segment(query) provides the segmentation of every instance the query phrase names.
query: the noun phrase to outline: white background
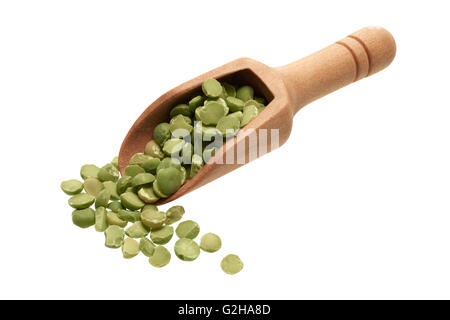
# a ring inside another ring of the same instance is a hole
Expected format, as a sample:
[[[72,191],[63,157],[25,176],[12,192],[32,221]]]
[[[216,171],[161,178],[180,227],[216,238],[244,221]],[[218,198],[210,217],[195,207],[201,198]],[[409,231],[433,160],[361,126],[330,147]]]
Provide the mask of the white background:
[[[134,1],[77,1],[2,1],[0,5],[0,57],[1,167],[0,298],[143,298],[147,299],[248,298],[301,299],[332,298],[450,298],[450,184],[449,25],[447,1]],[[367,25],[380,25],[392,32],[397,42],[397,57],[388,69],[314,102],[297,113],[290,139],[280,149],[174,202],[186,206],[186,217],[198,221],[202,233],[215,232],[223,238],[223,249],[214,254],[202,253],[196,262],[182,262],[173,255],[171,264],[161,269],[152,268],[142,255],[128,261],[122,258],[120,250],[105,249],[103,234],[75,227],[71,221],[71,209],[58,184],[63,180],[79,177],[79,168],[84,163],[106,164],[117,152],[128,129],[147,106],[167,90],[202,73],[239,57],[251,57],[270,66],[279,66],[301,58]],[[218,264],[227,253],[237,253],[246,265],[241,273],[234,276],[224,275]]]

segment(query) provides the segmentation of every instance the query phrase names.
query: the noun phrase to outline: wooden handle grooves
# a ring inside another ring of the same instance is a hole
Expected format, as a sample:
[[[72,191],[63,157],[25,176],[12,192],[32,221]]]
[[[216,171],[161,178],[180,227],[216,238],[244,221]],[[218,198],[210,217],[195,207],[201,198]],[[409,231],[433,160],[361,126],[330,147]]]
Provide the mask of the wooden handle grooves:
[[[297,112],[303,106],[325,95],[356,81],[373,74],[387,67],[395,57],[396,49],[395,41],[388,31],[379,27],[367,27],[358,31],[322,50],[288,65],[276,68],[281,75],[287,87],[293,106],[293,113]]]

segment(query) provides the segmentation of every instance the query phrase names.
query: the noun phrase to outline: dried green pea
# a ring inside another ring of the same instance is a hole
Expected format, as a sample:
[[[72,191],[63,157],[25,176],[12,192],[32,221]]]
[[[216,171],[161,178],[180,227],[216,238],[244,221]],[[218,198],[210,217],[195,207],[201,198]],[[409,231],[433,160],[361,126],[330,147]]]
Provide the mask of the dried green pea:
[[[205,80],[202,85],[202,90],[205,95],[209,98],[217,98],[221,95],[222,91],[222,86],[218,80],[211,78],[209,79]]]
[[[124,176],[128,176],[133,177],[140,173],[145,173],[145,169],[138,165],[128,165],[124,170]]]
[[[184,140],[176,138],[174,138],[167,141],[166,141],[163,147],[163,151],[167,156],[178,155],[181,151],[185,142]]]
[[[104,189],[100,191],[96,198],[95,205],[96,208],[100,207],[104,207],[106,208],[109,202],[110,198],[110,194],[108,190],[106,189]]]
[[[219,120],[216,127],[221,133],[224,137],[231,137],[235,135],[238,131],[240,128],[240,121],[237,117],[231,116],[225,116]]]
[[[208,125],[216,125],[221,118],[228,114],[229,108],[225,106],[218,102],[212,101],[206,105],[197,109],[196,112],[198,112],[199,119],[203,124]]]
[[[169,128],[172,136],[176,138],[183,138],[187,136],[191,133],[193,128],[191,124],[187,123],[184,118],[183,115],[180,114],[170,120]],[[168,140],[167,139],[164,143],[165,146],[165,144]],[[164,147],[163,150],[164,152]]]
[[[137,165],[141,166],[145,161],[151,159],[152,157],[143,153],[136,153],[131,157],[129,161],[129,165]]]
[[[126,235],[132,238],[141,238],[147,236],[149,232],[148,228],[140,221],[136,221],[129,227],[125,230]]]
[[[156,194],[158,189],[162,194],[168,196],[172,194],[179,189],[182,183],[182,179],[183,177],[181,171],[171,167],[165,169],[161,169],[157,174],[157,178],[153,185],[153,189]]]
[[[75,225],[81,228],[87,228],[95,224],[95,212],[93,209],[89,208],[84,208],[86,209],[82,209],[74,210],[72,213],[72,220]]]
[[[95,230],[98,232],[103,232],[107,229],[108,225],[107,219],[106,216],[106,209],[103,207],[98,207],[95,212]]]
[[[83,185],[85,192],[95,197],[100,193],[100,191],[104,189],[104,186],[101,181],[96,178],[88,178],[84,181]]]
[[[265,106],[267,103],[266,99],[262,97],[254,97],[254,100],[261,104]]]
[[[120,202],[121,201],[113,201],[108,204],[107,208],[116,213],[120,210],[124,208],[123,207]]]
[[[167,198],[169,195],[162,193],[158,186],[157,181],[155,181],[152,186],[153,191],[157,197],[162,198]]]
[[[145,256],[150,257],[153,255],[154,251],[156,246],[147,238],[146,237],[142,237],[140,240],[139,246],[141,251]]]
[[[169,123],[164,122],[159,124],[154,128],[153,134],[153,138],[160,146],[164,144],[165,142],[166,141],[171,138],[171,135]]]
[[[134,257],[138,255],[140,251],[139,244],[137,241],[131,238],[125,238],[122,245],[122,253],[124,258],[129,259]]]
[[[190,239],[186,238],[182,238],[178,240],[177,240],[174,247],[174,251],[177,257],[184,261],[192,261],[196,259],[200,254],[200,249],[197,243],[194,241]]]
[[[200,248],[205,251],[208,252],[214,252],[218,251],[221,247],[221,240],[219,236],[213,233],[207,233],[202,236],[200,242]]]
[[[151,183],[155,180],[155,176],[153,174],[149,173],[140,173],[133,177],[132,183],[132,187],[136,187],[144,185]]]
[[[166,265],[170,262],[171,258],[171,254],[170,253],[165,247],[161,246],[157,246],[154,250],[153,254],[149,257],[149,262],[152,266],[157,267],[162,267]]]
[[[109,225],[116,225],[123,228],[127,225],[128,222],[124,220],[120,219],[117,213],[108,211],[106,214],[106,218]]]
[[[200,230],[200,229],[199,225],[195,222],[191,220],[187,220],[182,222],[178,225],[176,229],[176,233],[179,238],[184,238],[193,239],[199,234]]]
[[[141,166],[145,171],[146,172],[154,174],[156,174],[156,170],[159,165],[161,161],[159,158],[151,158],[143,163]]]
[[[119,168],[118,161],[118,156],[116,156],[112,159],[111,164],[117,169]]]
[[[174,231],[172,226],[165,226],[161,228],[156,230],[152,230],[150,234],[150,237],[154,244],[165,244],[169,242],[173,236]]]
[[[146,204],[141,210],[141,212],[148,210],[158,211],[158,209],[156,205],[150,204]]]
[[[143,207],[146,204],[134,193],[130,192],[126,192],[120,195],[121,204],[126,208],[132,210],[137,210]]]
[[[118,180],[116,189],[119,196],[123,193],[126,192],[127,188],[131,186],[132,182],[132,176],[128,175],[125,175]]]
[[[103,184],[104,189],[108,191],[110,195],[110,199],[113,200],[119,200],[120,198],[119,194],[117,192],[117,183],[112,181],[104,181]]]
[[[158,172],[162,169],[173,167],[179,170],[181,169],[181,163],[178,159],[167,157],[161,161],[156,170],[156,172]]]
[[[119,179],[119,175],[120,175],[118,170],[113,164],[109,163],[110,164],[107,164],[101,168],[100,169],[98,173],[98,179],[103,182],[106,181],[111,181],[115,182]]]
[[[69,205],[74,208],[77,209],[84,209],[89,207],[94,203],[95,199],[95,197],[86,193],[81,193],[71,197],[68,201]]]
[[[141,219],[142,223],[153,230],[159,229],[160,227],[161,229],[164,224],[166,219],[166,216],[164,212],[157,211],[151,210],[147,210],[142,212],[141,213]]]
[[[223,82],[222,85],[223,89],[225,92],[226,97],[235,97],[236,95],[236,90],[235,86],[232,85],[228,83]]]
[[[191,165],[190,170],[190,176],[191,178],[197,174],[203,166],[204,164],[202,156],[195,154],[192,157]]]
[[[154,203],[158,201],[159,199],[159,198],[154,192],[152,187],[141,187],[138,192],[138,196],[143,202],[148,203]]]
[[[248,105],[250,106],[245,106],[243,112],[243,117],[241,123],[241,128],[245,126],[258,115],[258,108],[254,105]]]
[[[161,149],[157,142],[155,140],[151,140],[146,144],[144,153],[153,157],[154,158],[164,159],[164,154]]]
[[[202,105],[204,100],[203,96],[199,95],[193,98],[189,101],[189,109],[191,113],[191,116],[195,111],[196,109]]]
[[[230,254],[223,258],[221,262],[221,267],[224,272],[231,275],[235,274],[239,272],[243,269],[243,263],[239,257],[240,256],[238,256],[234,254]]]
[[[140,212],[136,211],[131,211],[123,209],[119,209],[117,213],[118,217],[122,220],[130,222],[135,222],[140,220]]]
[[[242,111],[244,107],[244,102],[241,100],[237,98],[233,97],[227,97],[226,100],[227,106],[229,107],[229,111],[232,112]]]
[[[170,118],[172,118],[178,115],[183,115],[189,117],[191,116],[191,112],[189,106],[186,104],[179,104],[170,110]]]
[[[105,237],[105,246],[111,248],[119,248],[122,246],[124,237],[124,229],[116,225],[111,225],[104,231]]]
[[[173,206],[167,210],[166,215],[166,219],[165,223],[168,225],[172,224],[180,220],[183,216],[185,212],[185,211],[184,207],[177,205],[178,206]]]
[[[236,95],[237,98],[245,102],[249,100],[253,99],[254,95],[254,90],[252,87],[248,86],[242,86],[237,90]]]
[[[98,177],[98,173],[100,169],[100,168],[95,165],[91,164],[85,164],[87,165],[83,165],[80,170],[80,174],[83,179],[92,178],[96,178]]]
[[[60,186],[63,192],[67,194],[68,195],[75,195],[80,193],[83,189],[83,183],[75,179],[70,179],[72,180],[67,180],[62,182]]]

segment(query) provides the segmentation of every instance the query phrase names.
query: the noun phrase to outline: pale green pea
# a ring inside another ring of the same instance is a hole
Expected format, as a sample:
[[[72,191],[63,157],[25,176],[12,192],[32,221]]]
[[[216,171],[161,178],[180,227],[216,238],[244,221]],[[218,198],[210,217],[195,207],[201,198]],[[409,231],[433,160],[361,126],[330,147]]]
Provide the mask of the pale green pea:
[[[156,185],[158,190],[163,194],[168,196],[172,194],[181,187],[182,179],[182,175],[181,171],[171,167],[165,169],[161,169],[157,174],[157,178],[154,184],[153,188],[156,193],[155,186]]]
[[[236,95],[236,90],[235,86],[232,85],[228,83],[223,82],[222,85],[224,92],[225,90],[226,96],[227,97],[235,97]]]
[[[70,179],[72,180],[67,180],[62,182],[60,186],[63,192],[67,194],[68,195],[75,195],[80,193],[83,189],[83,183],[75,179]]]
[[[181,163],[178,159],[174,158],[166,157],[161,161],[156,170],[156,172],[158,172],[162,169],[167,169],[165,168],[173,167],[179,170],[181,169]]]
[[[141,166],[145,171],[149,173],[156,174],[156,170],[159,165],[161,161],[159,158],[153,158],[144,162]]]
[[[257,107],[253,105],[249,105],[249,106],[244,107],[243,113],[243,117],[241,123],[241,128],[245,126],[258,115],[258,109]]]
[[[180,153],[182,149],[185,142],[181,139],[179,139],[173,138],[175,139],[170,139],[167,141],[165,143],[163,147],[163,151],[166,155],[170,156],[174,154],[176,155]]]
[[[181,184],[182,186],[185,182],[187,178],[187,172],[185,168],[186,167],[181,167],[180,171],[181,173]]]
[[[122,248],[122,253],[124,258],[129,259],[134,257],[138,255],[140,251],[139,244],[137,241],[131,238],[127,238],[123,241]]]
[[[184,207],[177,205],[178,206],[173,206],[167,210],[166,215],[166,219],[165,223],[168,225],[172,224],[180,220],[183,216],[185,212],[185,211]]]
[[[116,212],[110,212],[109,210],[106,214],[106,218],[109,225],[115,225],[119,226],[123,228],[126,226],[128,222],[119,218],[118,214],[114,213]]]
[[[108,191],[110,195],[111,200],[119,200],[120,198],[119,194],[117,192],[117,183],[112,181],[107,181],[103,182],[104,189]]]
[[[117,170],[119,168],[118,161],[118,156],[116,156],[112,159],[111,164],[114,165],[114,166]]]
[[[245,102],[249,100],[253,99],[254,95],[254,90],[252,87],[248,86],[242,86],[237,90],[236,95],[237,98]]]
[[[192,157],[191,165],[190,170],[190,176],[191,178],[197,174],[203,166],[204,165],[202,156],[195,154]]]
[[[162,198],[166,198],[170,195],[167,195],[161,192],[161,191],[158,186],[157,181],[155,181],[152,186],[154,192],[157,197]]]
[[[225,116],[219,120],[216,127],[221,133],[224,137],[231,137],[235,135],[238,131],[240,127],[240,122],[238,118],[234,116]]]
[[[149,257],[149,262],[152,266],[157,267],[162,267],[166,265],[170,262],[171,256],[170,252],[164,247],[162,246],[157,246],[154,250],[153,254]]]
[[[136,221],[129,227],[125,230],[126,235],[132,238],[141,238],[147,236],[149,232],[148,228],[140,221]]]
[[[189,109],[191,113],[192,115],[198,107],[201,106],[204,100],[204,97],[200,95],[197,96],[193,98],[189,101]]]
[[[154,192],[152,187],[141,187],[138,192],[138,196],[143,202],[148,203],[154,203],[158,201],[159,199],[159,198]]]
[[[158,211],[158,209],[156,205],[150,204],[146,204],[141,210],[141,212],[148,210]]]
[[[146,237],[142,237],[140,240],[139,246],[141,251],[145,256],[150,257],[153,255],[154,251],[156,246],[147,238]]]
[[[132,183],[132,187],[136,187],[144,185],[151,183],[155,180],[155,176],[153,174],[149,173],[140,173],[133,177]]]
[[[230,112],[242,111],[244,107],[244,102],[241,100],[237,98],[233,97],[227,97],[226,100],[226,102]]]
[[[157,211],[151,210],[147,210],[142,212],[141,213],[141,219],[142,223],[153,230],[159,229],[160,228],[164,225],[166,218],[166,216],[164,212]]]
[[[164,122],[159,124],[154,128],[153,134],[153,138],[160,146],[164,144],[167,140],[171,138],[170,126],[169,123]]]
[[[224,272],[231,275],[235,274],[239,272],[243,269],[244,264],[238,256],[234,254],[230,254],[223,258],[221,262],[221,267]]]
[[[183,138],[187,136],[191,133],[193,128],[190,124],[185,121],[184,117],[180,114],[170,120],[170,122],[169,129],[173,137],[178,138]],[[167,139],[164,143],[165,146],[165,144],[168,140]],[[164,152],[164,147],[163,150]]]
[[[165,244],[169,242],[173,236],[174,231],[172,226],[165,226],[161,228],[156,230],[152,230],[150,234],[150,237],[154,244]]]
[[[235,112],[234,112],[228,115],[230,117],[234,117],[238,119],[240,123],[242,120],[243,116],[243,112],[239,111]]]
[[[213,102],[215,102],[221,104],[223,106],[228,108],[227,104],[225,100],[226,99],[221,98],[217,98],[217,99],[206,100],[204,104],[204,106],[205,106]]]
[[[128,165],[124,170],[124,176],[128,176],[133,177],[140,173],[145,173],[145,169],[138,165]]]
[[[202,236],[200,242],[200,248],[205,251],[208,252],[214,252],[218,251],[221,247],[221,240],[219,236],[213,233],[207,233]]]
[[[92,178],[97,178],[100,168],[95,165],[91,164],[86,164],[81,167],[80,174],[83,179]]]
[[[95,212],[95,230],[98,232],[104,232],[108,226],[108,224],[106,216],[106,209],[103,207],[98,207]]]
[[[105,237],[105,246],[111,248],[120,248],[122,245],[124,237],[124,229],[116,225],[111,225],[104,231]]]
[[[147,160],[151,159],[152,157],[143,153],[136,153],[131,157],[129,161],[129,165],[141,165]]]
[[[71,197],[68,201],[69,205],[74,208],[77,209],[84,209],[89,207],[94,203],[95,199],[95,197],[86,193],[81,193]]]
[[[266,105],[267,102],[265,98],[261,97],[255,97],[254,100],[263,105]]]
[[[134,193],[130,192],[126,192],[120,195],[121,204],[126,208],[132,210],[137,210],[143,207],[146,204]]]
[[[199,234],[200,230],[200,229],[199,225],[195,222],[191,220],[187,220],[182,222],[178,225],[176,229],[176,233],[179,238],[184,238],[193,239]]]
[[[123,193],[126,192],[127,188],[131,186],[132,182],[132,176],[128,175],[125,175],[118,180],[117,185],[116,191],[119,196]]]
[[[136,211],[131,211],[123,209],[119,209],[117,213],[118,217],[122,220],[130,222],[135,222],[140,220],[140,212]]]
[[[170,112],[170,118],[172,118],[178,115],[183,115],[189,117],[191,116],[191,114],[189,106],[186,104],[179,104],[173,108],[172,109]]]
[[[72,213],[72,220],[75,225],[81,228],[87,228],[95,224],[95,212],[93,209],[89,208],[85,208],[85,209],[74,210]]]
[[[98,172],[98,179],[103,182],[106,181],[111,181],[115,182],[118,180],[119,176],[120,175],[118,170],[113,164],[109,163],[102,167]]]
[[[206,105],[197,109],[196,112],[198,110],[200,120],[206,125],[216,125],[218,121],[228,113],[229,109],[228,107],[224,106],[220,103],[213,101]]]
[[[85,191],[89,194],[95,197],[100,193],[100,191],[104,189],[104,186],[101,181],[96,178],[88,178],[84,181],[83,186]]]
[[[146,144],[144,153],[151,156],[155,158],[159,158],[160,159],[164,158],[164,154],[161,149],[157,142],[155,140],[151,140]]]
[[[221,95],[222,91],[222,87],[219,81],[215,80],[217,79],[210,78],[210,79],[205,80],[202,85],[202,90],[205,95],[209,98],[217,98]]]
[[[113,201],[108,204],[107,208],[116,213],[121,209],[123,209],[123,207],[119,201]]]
[[[197,243],[194,241],[190,239],[186,238],[182,238],[178,240],[177,240],[174,247],[174,251],[177,257],[184,261],[192,261],[196,259],[200,254],[200,249]]]
[[[96,198],[95,205],[96,208],[100,207],[104,207],[106,208],[109,202],[110,198],[110,194],[108,190],[106,189],[104,189],[100,191]]]

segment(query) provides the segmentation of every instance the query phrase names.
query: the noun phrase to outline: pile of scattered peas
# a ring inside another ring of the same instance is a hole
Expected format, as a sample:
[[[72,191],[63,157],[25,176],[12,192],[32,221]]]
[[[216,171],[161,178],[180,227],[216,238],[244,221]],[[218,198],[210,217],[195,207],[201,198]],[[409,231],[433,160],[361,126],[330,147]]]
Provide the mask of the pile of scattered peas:
[[[75,209],[72,213],[72,222],[81,229],[95,226],[95,230],[105,234],[105,246],[109,248],[121,248],[123,257],[128,259],[136,256],[141,252],[145,255],[152,266],[163,267],[171,261],[171,252],[164,246],[173,238],[174,230],[172,224],[179,222],[175,230],[178,239],[174,246],[174,254],[183,261],[194,261],[200,254],[200,249],[206,252],[217,252],[222,244],[219,236],[213,233],[207,233],[202,236],[199,244],[194,240],[200,233],[200,226],[190,219],[179,223],[185,212],[183,206],[173,206],[163,213],[153,204],[161,198],[165,198],[177,191],[186,180],[194,176],[225,141],[236,134],[265,108],[265,98],[255,97],[253,88],[249,86],[236,87],[227,83],[221,83],[214,79],[207,79],[202,85],[203,94],[195,96],[186,104],[177,104],[170,112],[170,120],[159,124],[154,128],[153,139],[146,144],[144,152],[133,155],[124,171],[124,175],[120,176],[117,157],[101,168],[92,164],[82,165],[80,174],[84,182],[74,179],[61,182],[61,189],[71,197],[68,201],[69,205]],[[228,274],[236,274],[242,270],[243,264],[238,255],[230,254],[223,258],[220,265],[223,271]],[[200,137],[200,148],[193,142]]]

